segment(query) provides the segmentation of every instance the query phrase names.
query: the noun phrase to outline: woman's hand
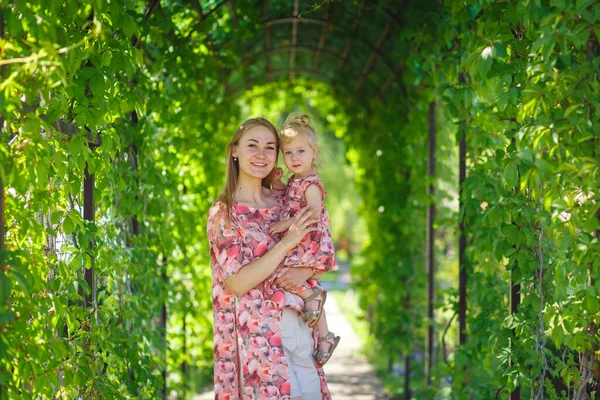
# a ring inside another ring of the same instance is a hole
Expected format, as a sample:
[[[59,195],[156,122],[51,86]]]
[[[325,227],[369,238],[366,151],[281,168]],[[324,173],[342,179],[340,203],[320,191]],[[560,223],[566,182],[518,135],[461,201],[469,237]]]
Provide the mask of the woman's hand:
[[[314,218],[314,214],[319,210],[312,210],[310,207],[306,206],[299,211],[290,221],[292,222],[288,230],[287,234],[283,237],[282,242],[286,242],[290,246],[290,250],[299,244],[306,234],[316,230],[318,228],[314,224],[318,223],[320,219]]]
[[[300,289],[313,274],[312,268],[306,267],[295,267],[293,268],[288,268],[282,271],[279,277],[275,280],[275,284],[281,288],[289,292],[295,292]]]

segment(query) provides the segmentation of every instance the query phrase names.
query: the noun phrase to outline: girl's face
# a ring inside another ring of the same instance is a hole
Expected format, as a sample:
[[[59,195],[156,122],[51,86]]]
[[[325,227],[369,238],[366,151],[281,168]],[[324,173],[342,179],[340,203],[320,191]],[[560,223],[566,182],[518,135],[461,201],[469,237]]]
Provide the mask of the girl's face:
[[[284,161],[288,169],[293,172],[296,177],[301,177],[311,172],[312,170],[312,164],[316,154],[315,150],[308,144],[307,140],[299,135],[297,135],[292,141],[282,146]]]
[[[271,131],[266,126],[256,126],[251,128],[241,136],[237,144],[233,146],[232,156],[238,158],[238,162],[240,175],[244,174],[254,178],[263,179],[271,172],[275,165],[277,154],[277,139]]]

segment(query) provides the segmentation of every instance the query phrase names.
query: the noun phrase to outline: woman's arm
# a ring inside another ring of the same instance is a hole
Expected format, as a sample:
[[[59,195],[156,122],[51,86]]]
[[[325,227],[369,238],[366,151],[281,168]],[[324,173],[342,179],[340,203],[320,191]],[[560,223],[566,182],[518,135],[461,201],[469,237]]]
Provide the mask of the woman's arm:
[[[303,237],[317,228],[313,225],[319,220],[312,217],[309,207],[305,207],[296,214],[291,225],[283,239],[257,260],[243,267],[236,273],[228,277],[225,282],[228,288],[235,294],[240,296],[252,289],[269,277],[290,250],[299,244]]]

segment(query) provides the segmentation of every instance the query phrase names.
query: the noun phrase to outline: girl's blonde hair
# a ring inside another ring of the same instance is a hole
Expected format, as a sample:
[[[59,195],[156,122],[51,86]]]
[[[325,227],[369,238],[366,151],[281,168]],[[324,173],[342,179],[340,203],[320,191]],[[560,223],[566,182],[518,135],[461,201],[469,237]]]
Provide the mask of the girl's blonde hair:
[[[257,126],[263,126],[269,129],[274,135],[276,143],[276,154],[275,167],[277,164],[280,142],[277,130],[271,122],[263,118],[253,118],[245,121],[239,127],[229,144],[226,151],[227,163],[226,182],[218,199],[225,207],[226,215],[230,217],[231,213],[232,205],[238,182],[239,176],[239,166],[238,161],[233,158],[233,147],[238,144],[242,136],[250,129]],[[262,185],[269,188],[273,170],[269,175],[263,179]]]
[[[315,153],[315,157],[312,162],[311,166],[314,170],[322,167],[322,163],[316,137],[316,133],[311,123],[311,117],[306,114],[302,114],[295,112],[289,115],[286,119],[284,126],[281,131],[280,136],[280,142],[281,146],[288,144],[293,141],[297,137],[301,137],[306,140],[307,143]]]

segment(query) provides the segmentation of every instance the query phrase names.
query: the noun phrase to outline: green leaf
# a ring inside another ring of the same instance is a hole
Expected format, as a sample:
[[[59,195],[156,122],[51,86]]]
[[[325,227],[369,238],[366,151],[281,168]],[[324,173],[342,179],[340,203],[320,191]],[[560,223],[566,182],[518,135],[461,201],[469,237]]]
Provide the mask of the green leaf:
[[[515,187],[518,181],[518,175],[517,162],[513,159],[508,165],[505,170],[504,173],[504,178],[508,187],[513,188]]]
[[[63,216],[64,214],[64,212],[60,211],[54,211],[51,216],[51,223],[54,225],[58,223]]]
[[[11,282],[7,275],[3,272],[0,272],[0,300],[1,304],[5,304],[5,303],[10,296],[11,290],[11,286],[12,288]]]
[[[496,41],[493,46],[494,50],[494,57],[506,57],[507,53],[507,48],[506,44],[501,41]]]
[[[100,64],[104,67],[106,67],[110,66],[110,65],[112,58],[112,52],[109,50],[105,50],[105,51],[102,56],[102,64]]]
[[[568,118],[574,111],[581,109],[581,104],[576,104],[568,107],[564,114],[564,118]]]
[[[485,79],[486,75],[490,71],[493,61],[493,47],[489,46],[489,47],[484,48],[478,60],[478,72],[481,79]]]
[[[78,284],[83,288],[86,295],[90,295],[91,294],[91,290],[87,282],[88,281],[86,281],[82,279],[77,279]]]
[[[547,177],[550,173],[552,169],[551,165],[549,163],[542,159],[536,159],[535,161],[535,165],[539,172],[540,172],[540,176]]]
[[[509,95],[509,93],[507,92],[503,92],[499,97],[497,102],[499,111],[503,111],[505,110],[508,103]]]
[[[518,158],[530,164],[533,164],[533,154],[532,154],[530,149],[526,147],[522,149],[521,150],[517,155]]]
[[[105,89],[105,85],[104,76],[101,74],[96,74],[91,77],[91,78],[89,82],[89,85],[93,95],[96,97],[103,97],[104,95]]]
[[[70,215],[66,214],[65,218],[62,225],[63,229],[63,233],[66,235],[69,235],[74,232],[74,225]]]
[[[511,88],[510,88],[508,92],[510,101],[512,104],[516,105],[518,100],[519,92],[517,88],[513,87]]]
[[[19,286],[25,293],[25,294],[29,295],[30,289],[30,285],[29,281],[25,278],[22,273],[14,268],[10,268],[9,271],[9,275],[12,275],[14,278],[19,284],[17,287],[16,285],[12,288],[16,290]]]
[[[559,9],[561,11],[565,11],[566,8],[565,4],[565,0],[551,0],[550,4],[555,7]]]
[[[583,302],[583,308],[588,311],[588,313],[594,314],[598,312],[599,310],[599,301],[597,296],[593,295],[587,294],[584,299]]]
[[[12,312],[11,312],[4,314],[0,315],[0,324],[7,323],[17,315]]]
[[[526,249],[522,249],[518,252],[517,259],[518,265],[521,270],[525,271],[533,267],[532,260]]]
[[[135,22],[131,16],[127,14],[123,14],[123,29],[125,33],[125,35],[129,38],[134,35],[138,34],[138,28]]]

